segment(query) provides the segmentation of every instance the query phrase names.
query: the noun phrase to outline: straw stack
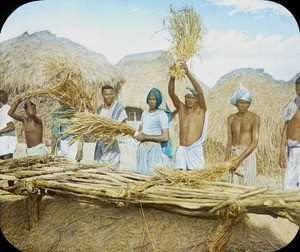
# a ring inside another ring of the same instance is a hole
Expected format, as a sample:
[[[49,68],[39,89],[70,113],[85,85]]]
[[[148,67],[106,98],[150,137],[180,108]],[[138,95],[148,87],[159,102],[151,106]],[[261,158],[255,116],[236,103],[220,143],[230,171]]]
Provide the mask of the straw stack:
[[[181,64],[185,62],[193,56],[195,55],[201,57],[199,52],[203,41],[204,26],[198,14],[194,11],[193,7],[189,8],[185,6],[180,10],[176,10],[172,7],[170,7],[170,16],[168,19],[169,26],[167,27],[172,37],[169,41],[171,43],[171,47],[168,51],[176,58],[176,63],[170,67],[169,71],[169,75],[178,79],[183,79],[185,75],[184,69],[181,69]]]

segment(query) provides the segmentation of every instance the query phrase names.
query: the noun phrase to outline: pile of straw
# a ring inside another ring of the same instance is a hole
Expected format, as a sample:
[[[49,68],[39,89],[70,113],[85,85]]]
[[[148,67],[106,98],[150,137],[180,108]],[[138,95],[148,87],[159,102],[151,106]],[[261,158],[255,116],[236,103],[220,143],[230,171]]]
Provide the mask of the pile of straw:
[[[104,117],[100,115],[86,112],[78,112],[70,119],[62,119],[60,123],[68,123],[71,125],[64,131],[64,135],[72,135],[71,143],[77,140],[83,139],[88,142],[93,142],[101,139],[110,145],[115,141],[117,137],[120,137],[126,135],[134,136],[135,130],[131,126],[125,123],[122,123],[112,119]]]
[[[194,7],[189,8],[185,6],[180,10],[176,10],[172,7],[170,7],[170,17],[168,18],[169,24],[167,28],[170,33],[172,38],[170,39],[171,47],[169,51],[175,58],[177,60],[175,64],[170,67],[169,71],[169,75],[178,79],[183,79],[185,75],[184,69],[181,69],[181,64],[185,62],[193,56],[195,55],[200,56],[199,52],[203,41],[203,36],[204,26],[200,18],[193,8]]]
[[[48,78],[45,82],[45,87],[40,88],[35,90],[25,92],[21,94],[23,97],[40,96],[44,96],[46,95],[55,100],[61,105],[73,108],[78,111],[82,111],[86,110],[93,111],[91,104],[91,95],[86,92],[84,81],[83,77],[79,69],[75,69],[69,65],[65,62],[61,60],[57,59],[50,59],[45,63],[43,73]]]

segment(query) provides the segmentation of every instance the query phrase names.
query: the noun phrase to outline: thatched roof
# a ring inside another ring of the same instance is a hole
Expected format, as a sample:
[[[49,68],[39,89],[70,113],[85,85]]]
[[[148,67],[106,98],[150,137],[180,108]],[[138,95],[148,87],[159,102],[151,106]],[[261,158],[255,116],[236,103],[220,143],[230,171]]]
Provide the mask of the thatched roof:
[[[54,80],[60,71],[66,71],[80,77],[83,81],[86,91],[90,93],[92,98],[92,104],[94,108],[101,103],[101,98],[99,90],[103,84],[107,84],[114,86],[117,93],[118,94],[124,81],[122,74],[117,68],[107,61],[103,55],[91,51],[82,46],[64,38],[59,38],[55,35],[47,31],[41,31],[36,33],[30,34],[26,32],[20,36],[0,43],[0,70],[1,88],[9,92],[10,96],[9,104],[11,102],[11,98],[20,93],[27,91],[32,90],[44,85],[55,85],[57,81]],[[47,97],[32,99],[37,105],[37,111],[44,121],[44,138],[49,141],[50,137],[50,119],[53,111],[59,104]],[[22,127],[18,122],[17,129],[19,140],[22,139]]]
[[[130,55],[126,56],[118,62],[116,66],[120,69],[126,81],[126,83],[122,89],[120,96],[120,100],[124,106],[134,107],[143,109],[147,108],[146,97],[151,88],[156,87],[162,92],[163,98],[162,106],[166,105],[173,111],[175,109],[171,100],[168,95],[168,86],[169,78],[168,74],[169,70],[169,66],[175,62],[174,58],[169,54],[164,51],[154,51],[143,53]],[[192,85],[189,80],[186,78],[181,81],[176,80],[176,91],[179,97],[183,100],[184,96],[185,88]],[[209,93],[209,88],[201,82],[199,81],[205,93]]]
[[[59,38],[48,31],[41,31],[31,34],[25,33],[18,37],[0,43],[0,68],[1,88],[11,92],[17,93],[26,91],[44,83],[45,80],[44,69],[49,60],[55,60],[59,63],[60,62],[66,63],[74,67],[74,71],[80,70],[87,86],[94,85],[98,87],[104,84],[109,84],[114,86],[118,92],[124,80],[119,70],[107,61],[103,55],[91,51],[82,46],[64,38]]]
[[[209,116],[208,132],[207,139],[211,146],[208,155],[213,155],[213,160],[210,161],[216,162],[224,159],[225,153],[224,151],[227,140],[227,117],[232,113],[238,112],[236,107],[230,104],[230,98],[240,83],[251,91],[253,96],[253,101],[249,109],[250,111],[254,112],[260,116],[261,122],[258,151],[257,155],[258,159],[259,169],[265,172],[273,172],[273,169],[280,169],[278,165],[280,139],[283,126],[282,114],[285,107],[295,96],[294,81],[286,83],[282,81],[276,81],[269,75],[265,73],[260,69],[239,69],[227,74],[227,78],[223,78],[216,87],[212,89],[207,99]]]

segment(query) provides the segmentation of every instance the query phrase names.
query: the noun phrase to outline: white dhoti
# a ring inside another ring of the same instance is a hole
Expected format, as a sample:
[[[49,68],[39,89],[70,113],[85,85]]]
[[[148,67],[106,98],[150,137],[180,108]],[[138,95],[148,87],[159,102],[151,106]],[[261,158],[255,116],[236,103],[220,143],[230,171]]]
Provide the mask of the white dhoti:
[[[300,143],[299,141],[295,141],[288,139],[286,143],[287,151],[287,167],[286,167],[284,183],[283,189],[300,189]]]
[[[8,135],[3,135],[1,136],[0,137],[0,156],[2,156],[10,154],[14,154],[16,150],[17,144],[17,140],[16,136]]]
[[[45,145],[42,143],[39,144],[33,147],[28,148],[27,146],[26,151],[27,156],[43,156],[48,154],[48,152]]]
[[[203,151],[203,143],[200,139],[190,146],[178,146],[176,151],[174,163],[174,168],[177,169],[192,170],[196,168],[204,168],[205,164],[204,156]]]
[[[157,142],[143,142],[139,144],[137,151],[136,168],[138,173],[152,173],[156,166],[160,167],[164,166],[164,160],[163,155],[164,155],[161,148],[161,144]]]
[[[239,173],[243,175],[243,177],[239,176],[236,174],[232,174],[230,183],[236,184],[250,186],[255,186],[256,180],[256,155],[254,151],[248,156],[248,157],[241,162],[240,166],[236,169]],[[239,156],[248,148],[246,147],[236,146],[238,147],[232,147],[231,155],[233,159],[238,157]]]
[[[78,141],[73,142],[75,143],[70,144],[70,140],[72,139],[66,139],[64,140],[60,140],[60,143],[58,153],[60,155],[65,156],[68,161],[75,161],[78,149]]]
[[[174,161],[174,168],[177,169],[192,170],[196,168],[205,168],[205,162],[203,150],[203,144],[206,136],[207,126],[208,117],[208,113],[206,111],[205,115],[205,119],[204,120],[202,133],[199,139],[191,145],[189,146],[178,146],[176,150]]]

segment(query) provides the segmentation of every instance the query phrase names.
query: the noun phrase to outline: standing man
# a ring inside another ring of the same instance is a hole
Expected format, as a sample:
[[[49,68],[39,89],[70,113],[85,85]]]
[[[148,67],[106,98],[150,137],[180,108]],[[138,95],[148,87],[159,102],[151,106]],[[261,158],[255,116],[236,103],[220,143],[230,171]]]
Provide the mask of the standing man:
[[[194,76],[190,73],[186,64],[183,64],[181,68],[185,70],[186,75],[192,84],[193,88],[187,87],[185,95],[185,103],[181,102],[175,92],[175,78],[171,76],[168,87],[168,93],[179,115],[179,145],[175,153],[174,168],[176,169],[191,170],[197,168],[204,168],[205,164],[203,149],[203,142],[204,142],[206,133],[207,117],[206,113],[207,109],[202,88],[197,81]]]
[[[238,112],[230,115],[227,120],[227,132],[228,138],[226,148],[225,162],[226,161],[230,160],[232,164],[229,170],[232,174],[230,183],[251,186],[255,186],[256,176],[256,156],[254,151],[258,144],[259,135],[260,119],[258,115],[248,110],[252,101],[252,96],[249,90],[240,85],[231,97],[231,104],[237,107]]]
[[[64,132],[70,124],[68,123],[61,123],[60,121],[63,119],[71,119],[73,114],[75,113],[74,109],[73,109],[62,104],[60,104],[60,107],[54,111],[52,116],[51,123],[52,140],[51,155],[57,154],[65,157],[69,161],[75,161],[80,162],[83,156],[83,140],[80,141],[78,140],[71,144],[72,135],[64,135]]]
[[[141,124],[137,133],[133,136],[136,140],[140,141],[137,151],[136,160],[136,168],[138,173],[146,173],[151,174],[156,166],[164,166],[165,162],[163,148],[162,143],[166,143],[169,139],[169,121],[167,113],[163,110],[159,108],[162,102],[162,96],[160,91],[156,88],[152,88],[147,96],[146,101],[149,106],[149,108],[143,111],[141,118]]]
[[[124,108],[120,102],[115,99],[115,91],[113,87],[108,85],[104,85],[101,90],[104,102],[97,110],[97,114],[121,122],[126,122],[128,117]],[[106,163],[111,163],[110,167],[118,170],[120,163],[120,149],[119,144],[117,139],[112,145],[106,144],[103,140],[97,140],[96,144],[94,156],[94,160],[99,164]]]
[[[46,155],[47,153],[46,147],[43,143],[43,122],[41,118],[36,115],[36,105],[31,102],[29,98],[26,98],[26,101],[24,107],[27,117],[15,114],[16,109],[23,100],[23,97],[18,96],[9,111],[8,110],[8,115],[14,119],[23,123],[25,131],[25,137],[27,146],[26,150],[26,154],[29,156],[42,155]]]
[[[300,102],[300,77],[297,77],[295,84],[295,88],[297,97],[292,101],[288,105],[285,109],[283,118],[285,122],[283,130],[281,137],[280,152],[279,164],[281,168],[285,168],[285,175],[283,189],[293,189],[300,190],[300,108],[299,110]]]
[[[13,120],[13,118],[8,115],[8,111],[10,110],[10,106],[7,104],[8,100],[8,95],[6,91],[4,90],[0,90],[0,160],[3,160],[12,158],[14,153],[15,153],[17,144],[17,139],[15,135]]]

